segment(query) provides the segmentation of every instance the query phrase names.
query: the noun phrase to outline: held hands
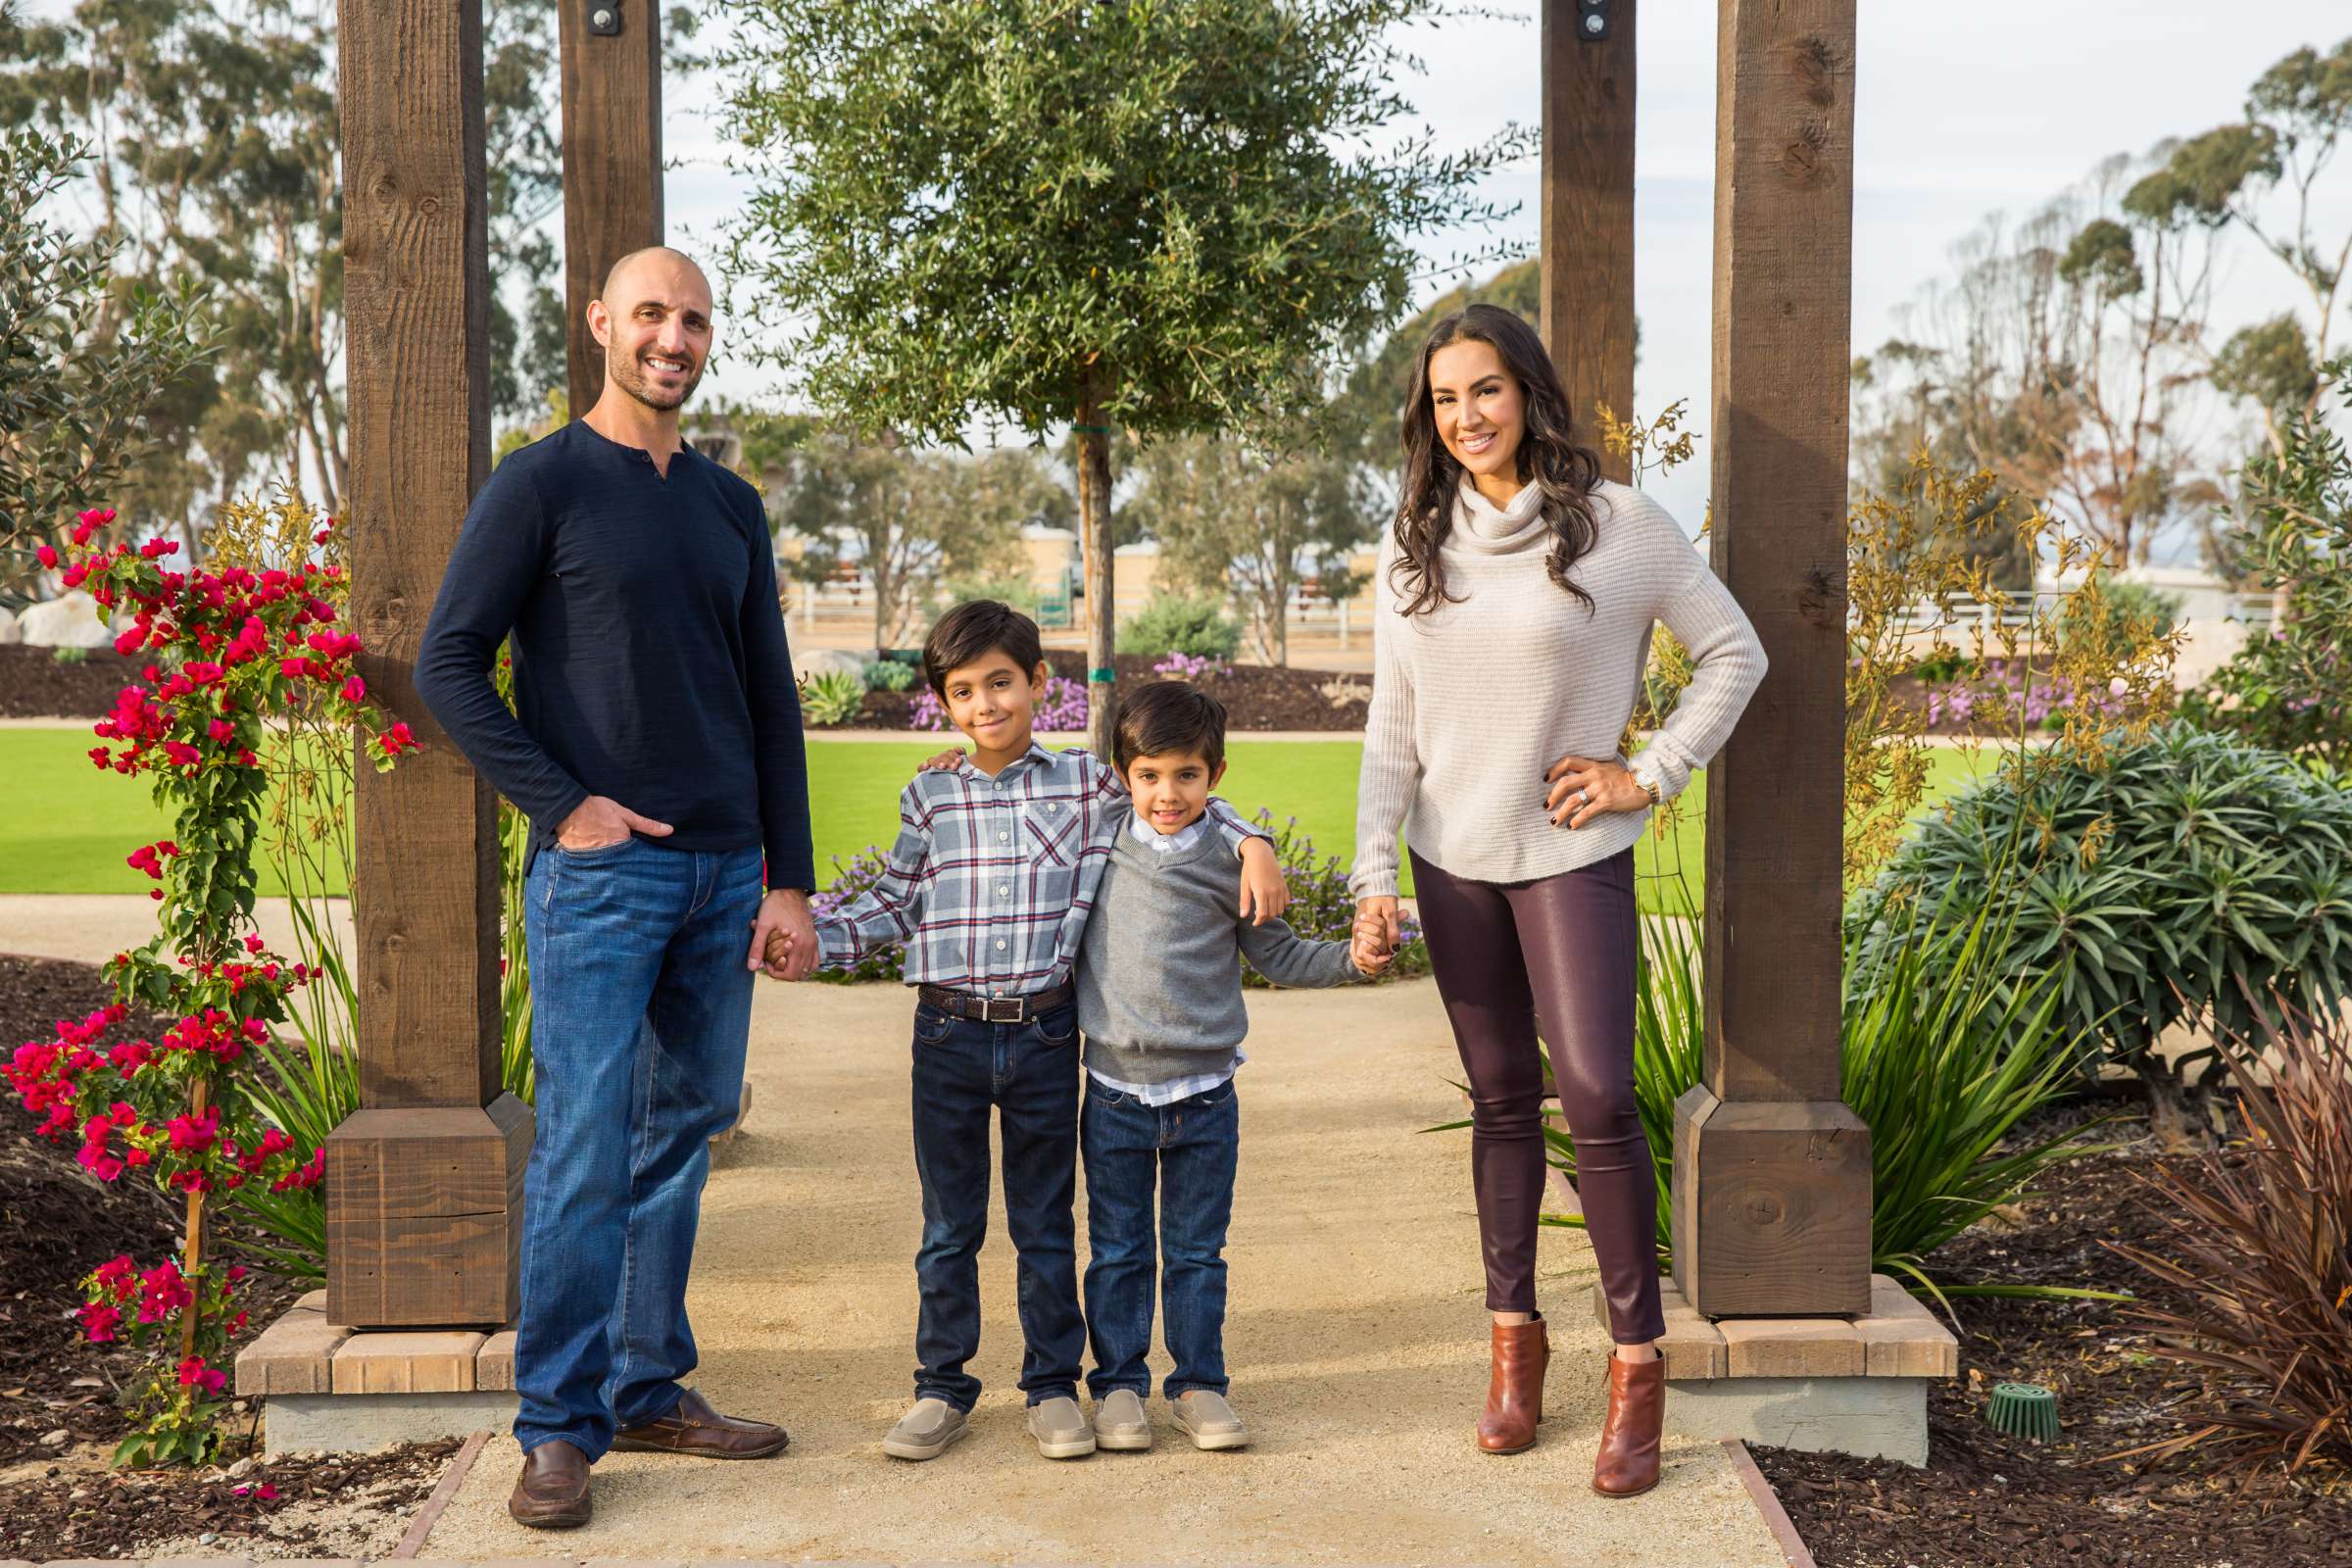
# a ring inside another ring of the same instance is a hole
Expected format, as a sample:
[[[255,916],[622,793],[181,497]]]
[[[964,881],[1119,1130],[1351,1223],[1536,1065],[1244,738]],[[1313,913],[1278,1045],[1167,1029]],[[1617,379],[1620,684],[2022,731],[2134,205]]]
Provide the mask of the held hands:
[[[753,923],[753,933],[746,967],[761,971],[774,980],[801,981],[814,970],[820,953],[805,891],[798,889],[776,889],[768,891]]]
[[[1567,754],[1554,762],[1544,775],[1548,787],[1544,806],[1553,824],[1579,828],[1602,813],[1640,810],[1651,804],[1649,795],[1627,768],[1613,761],[1595,760]]]
[[[654,837],[666,837],[674,831],[669,824],[647,818],[603,796],[589,795],[561,824],[557,837],[561,847],[575,854],[609,847],[626,840],[634,832]]]
[[[1358,900],[1350,946],[1351,960],[1359,972],[1369,975],[1379,973],[1393,961],[1401,945],[1397,898],[1391,896],[1368,896]]]

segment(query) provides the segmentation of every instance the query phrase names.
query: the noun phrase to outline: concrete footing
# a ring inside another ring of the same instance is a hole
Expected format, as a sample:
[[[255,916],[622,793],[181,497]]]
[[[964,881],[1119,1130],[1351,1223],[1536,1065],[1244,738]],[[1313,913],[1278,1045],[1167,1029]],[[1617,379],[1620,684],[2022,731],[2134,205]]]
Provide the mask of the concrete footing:
[[[1927,1395],[1930,1379],[1907,1377],[1826,1377],[1822,1378],[1753,1378],[1669,1381],[1664,1421],[1667,1431],[1685,1437],[1717,1440],[1733,1439],[1792,1449],[1892,1459],[1921,1468],[1928,1460]]]
[[[268,1456],[306,1451],[370,1451],[402,1444],[436,1441],[483,1430],[502,1432],[512,1427],[516,1411],[516,1396],[511,1391],[478,1390],[469,1392],[347,1395],[274,1395],[268,1397],[265,1413],[265,1451]]]

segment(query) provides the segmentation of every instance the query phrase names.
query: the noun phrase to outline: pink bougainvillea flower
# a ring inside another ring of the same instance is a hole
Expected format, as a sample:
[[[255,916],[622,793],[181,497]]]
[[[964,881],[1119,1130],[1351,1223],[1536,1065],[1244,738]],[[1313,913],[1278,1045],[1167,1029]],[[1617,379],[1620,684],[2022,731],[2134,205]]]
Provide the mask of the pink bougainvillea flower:
[[[58,565],[60,557],[54,547],[44,543],[37,547],[35,554],[45,568],[53,569]]]

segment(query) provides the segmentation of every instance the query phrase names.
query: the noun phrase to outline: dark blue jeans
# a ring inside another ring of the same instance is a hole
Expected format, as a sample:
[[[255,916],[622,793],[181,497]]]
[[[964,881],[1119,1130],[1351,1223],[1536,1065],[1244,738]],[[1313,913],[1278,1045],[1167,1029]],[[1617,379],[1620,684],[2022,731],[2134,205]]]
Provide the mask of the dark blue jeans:
[[[1151,1381],[1147,1361],[1152,1331],[1155,1242],[1167,1347],[1173,1365],[1162,1387],[1169,1399],[1198,1388],[1223,1395],[1229,1387],[1221,1342],[1227,1296],[1226,1243],[1238,1156],[1238,1101],[1233,1081],[1157,1108],[1088,1078],[1082,1134],[1089,1201],[1090,1261],[1085,1280],[1087,1316],[1095,1365],[1087,1381],[1097,1400],[1121,1388],[1146,1396]],[[1155,1236],[1154,1192],[1160,1208]]]
[[[1020,1386],[1031,1404],[1075,1394],[1086,1334],[1078,1303],[1073,1219],[1079,1073],[1076,1008],[1071,1002],[1021,1025],[980,1023],[917,1004],[912,1045],[912,1126],[924,1224],[918,1255],[917,1397],[934,1396],[968,1412],[982,1389],[965,1367],[981,1344],[977,1258],[985,1238],[990,1195],[991,1111],[1000,1125],[1007,1226],[1017,1253],[1017,1307],[1026,1343]]]
[[[683,1305],[711,1137],[730,1125],[738,1108],[755,974],[745,966],[751,927],[762,896],[760,848],[720,854],[676,851],[634,840],[579,855],[554,847],[537,855],[526,882],[526,931],[531,968],[537,1128],[526,1179],[515,1371],[519,1408],[514,1431],[524,1449],[560,1438],[598,1459],[616,1430],[668,1414],[698,1357]]]

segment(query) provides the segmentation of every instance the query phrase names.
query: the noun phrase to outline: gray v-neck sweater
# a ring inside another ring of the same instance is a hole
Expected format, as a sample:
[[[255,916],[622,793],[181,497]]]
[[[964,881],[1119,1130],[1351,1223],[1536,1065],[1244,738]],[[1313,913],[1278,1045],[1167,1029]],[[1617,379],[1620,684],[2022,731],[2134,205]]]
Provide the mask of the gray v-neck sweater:
[[[1390,573],[1398,554],[1393,528],[1381,552],[1375,581],[1375,674],[1359,775],[1357,842],[1350,890],[1357,899],[1398,891],[1398,829],[1414,852],[1457,877],[1497,883],[1539,879],[1601,860],[1637,842],[1647,820],[1647,809],[1602,815],[1574,830],[1551,824],[1544,806],[1544,771],[1563,755],[1623,762],[1618,747],[1640,690],[1654,623],[1664,622],[1689,649],[1695,672],[1664,723],[1630,763],[1634,776],[1671,800],[1724,743],[1766,671],[1765,651],[1743,611],[1666,512],[1638,490],[1603,480],[1591,494],[1597,539],[1570,572],[1593,599],[1590,610],[1548,578],[1549,534],[1534,484],[1498,510],[1465,483],[1442,549],[1451,602],[1407,617],[1404,593]]]
[[[1278,987],[1332,987],[1359,979],[1346,942],[1306,940],[1278,918],[1254,926],[1238,913],[1238,892],[1230,856],[1216,835],[1204,834],[1189,848],[1167,852],[1140,842],[1122,828],[1102,877],[1085,931],[1075,978],[1086,1066],[1124,1083],[1151,1084],[1231,1068],[1249,1028],[1239,970],[1243,956]]]

